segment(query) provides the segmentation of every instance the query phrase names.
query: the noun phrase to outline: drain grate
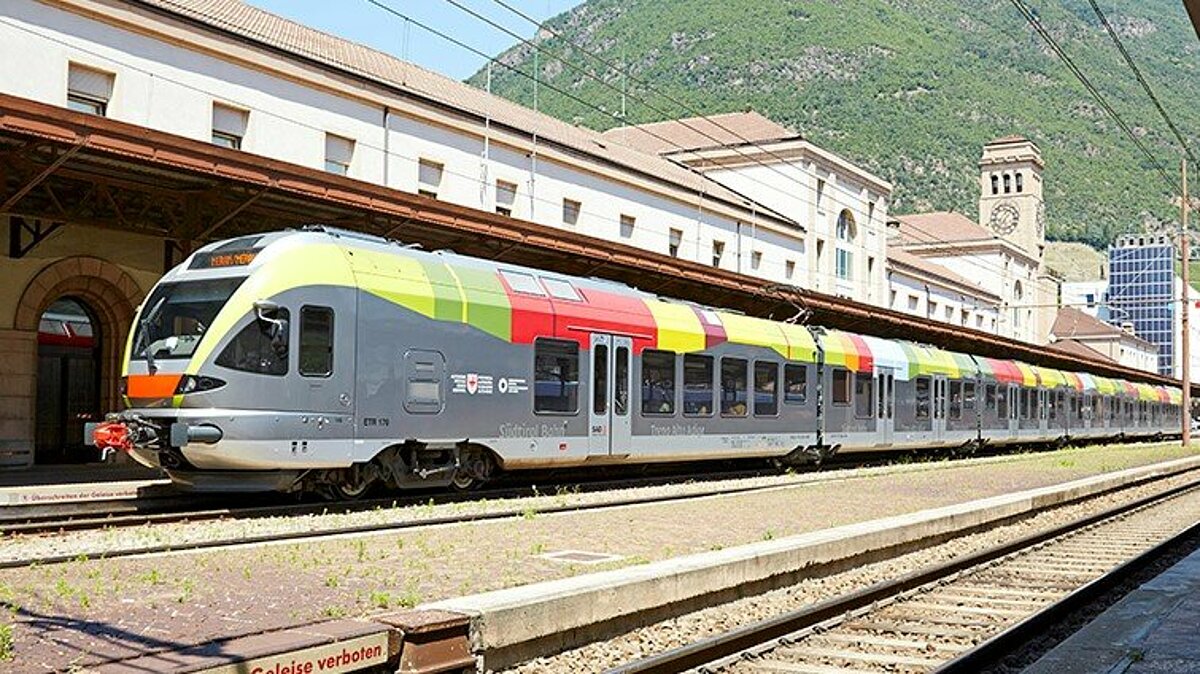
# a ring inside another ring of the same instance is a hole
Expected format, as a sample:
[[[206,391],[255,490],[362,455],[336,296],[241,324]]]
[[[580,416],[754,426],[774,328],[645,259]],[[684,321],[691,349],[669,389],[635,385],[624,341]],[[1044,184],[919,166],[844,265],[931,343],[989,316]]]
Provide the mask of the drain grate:
[[[539,555],[540,558],[557,562],[587,564],[596,564],[623,559],[623,556],[619,555],[573,550],[562,550]]]

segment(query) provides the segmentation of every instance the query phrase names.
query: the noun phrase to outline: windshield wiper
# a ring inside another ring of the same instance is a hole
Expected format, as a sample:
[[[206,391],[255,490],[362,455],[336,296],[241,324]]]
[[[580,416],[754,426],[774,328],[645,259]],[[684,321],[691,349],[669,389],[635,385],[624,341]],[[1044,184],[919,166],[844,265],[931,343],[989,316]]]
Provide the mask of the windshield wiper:
[[[148,370],[150,374],[155,374],[157,369],[155,364],[153,355],[149,347],[151,343],[147,343],[150,323],[156,318],[167,298],[168,297],[164,294],[139,323],[139,340],[134,349],[135,354],[140,355],[144,353],[146,360]],[[141,347],[144,342],[145,346]]]

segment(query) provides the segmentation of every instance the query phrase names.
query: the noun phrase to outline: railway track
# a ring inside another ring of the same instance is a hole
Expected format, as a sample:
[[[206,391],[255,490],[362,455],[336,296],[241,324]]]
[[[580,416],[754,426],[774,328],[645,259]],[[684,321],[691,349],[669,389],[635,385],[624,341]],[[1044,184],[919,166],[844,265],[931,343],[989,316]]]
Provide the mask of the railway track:
[[[779,470],[763,467],[734,470],[699,470],[688,473],[675,472],[600,480],[593,475],[527,475],[521,483],[499,483],[476,491],[461,493],[427,491],[348,501],[289,501],[286,495],[236,495],[243,504],[235,506],[226,505],[230,495],[186,494],[109,501],[0,507],[0,535],[34,535],[179,522],[362,512],[369,510],[417,505],[467,502],[482,499],[523,498],[562,492],[585,493],[616,489],[658,486],[682,482],[702,483],[777,475]],[[893,453],[882,452],[877,454],[859,454],[852,458],[835,458],[818,467],[799,469],[811,472],[832,468],[843,470],[889,465],[897,460]],[[549,484],[548,491],[539,492],[531,483]],[[736,493],[750,488],[742,487],[713,493]],[[1000,454],[996,452],[979,452],[979,457]]]
[[[1200,479],[1169,490],[1060,527],[855,592],[609,670],[606,674],[627,674],[689,671],[736,674],[825,674],[876,671],[899,672],[977,672],[987,668],[1072,611],[1095,598],[1185,540],[1191,541],[1200,534]]]

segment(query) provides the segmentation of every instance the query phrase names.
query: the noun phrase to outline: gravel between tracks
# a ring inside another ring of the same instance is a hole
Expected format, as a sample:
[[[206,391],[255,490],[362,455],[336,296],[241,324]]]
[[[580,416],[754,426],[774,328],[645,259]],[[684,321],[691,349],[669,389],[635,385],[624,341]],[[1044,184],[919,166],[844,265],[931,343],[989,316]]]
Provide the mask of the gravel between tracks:
[[[502,672],[506,674],[575,674],[597,672],[672,649],[770,618],[927,567],[1037,533],[1195,479],[1195,475],[1187,475],[1107,495],[1074,505],[1060,507],[1012,524],[956,539],[932,547],[828,576],[809,578],[796,585],[683,615],[647,626],[609,640],[597,642],[556,655],[531,661]]]
[[[1191,455],[1178,447],[1161,444],[1070,450],[964,463],[940,463],[923,467],[865,471],[857,477],[818,474],[772,478],[797,482],[762,491],[551,515],[537,515],[530,498],[519,501],[522,515],[486,522],[422,527],[352,536],[321,536],[301,541],[114,559],[92,559],[0,570],[0,625],[12,623],[16,658],[0,669],[17,672],[53,670],[129,654],[206,641],[334,617],[370,615],[373,611],[637,564],[998,495]],[[618,560],[593,566],[549,561],[542,554],[562,550],[584,550],[621,556]],[[216,529],[228,536],[258,522],[227,521],[148,527],[135,533],[152,537],[164,529]],[[463,512],[475,504],[449,504],[431,509],[434,516]],[[4,547],[44,544],[38,536],[0,542]],[[317,518],[302,517],[287,525],[317,530]],[[400,514],[381,511],[381,518],[422,515],[424,508],[409,508]],[[123,529],[104,532],[118,540],[132,532]],[[539,497],[546,503],[573,495]],[[73,534],[48,539],[74,540]]]
[[[937,461],[759,477],[711,482],[682,482],[674,484],[579,493],[566,491],[540,496],[419,505],[402,505],[358,512],[172,522],[140,526],[60,532],[56,534],[15,535],[0,539],[0,561],[16,561],[66,555],[96,557],[122,550],[161,546],[181,547],[192,544],[299,533],[319,534],[347,527],[391,524],[406,525],[439,518],[483,516],[499,512],[531,513],[544,509],[570,507],[588,508],[629,499],[650,500],[667,496],[705,496],[732,490],[786,488],[825,482],[973,466],[1019,462],[1052,455],[1048,454],[1017,454],[971,459],[957,462]],[[1126,467],[1185,454],[1161,445],[1137,445],[1123,459],[1130,459],[1134,453],[1145,458],[1115,467]],[[1059,451],[1053,455],[1071,456],[1077,453],[1114,451],[1111,447]],[[1167,453],[1158,456],[1159,448]]]

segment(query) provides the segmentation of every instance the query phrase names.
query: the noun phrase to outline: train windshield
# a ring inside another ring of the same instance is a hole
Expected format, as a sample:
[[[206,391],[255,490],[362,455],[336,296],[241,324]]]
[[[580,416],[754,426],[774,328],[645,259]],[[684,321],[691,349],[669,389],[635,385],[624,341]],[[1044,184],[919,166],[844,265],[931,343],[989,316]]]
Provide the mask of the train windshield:
[[[195,350],[208,327],[226,302],[243,281],[245,277],[165,283],[158,285],[144,304],[136,326],[132,352],[132,359],[187,359]]]

